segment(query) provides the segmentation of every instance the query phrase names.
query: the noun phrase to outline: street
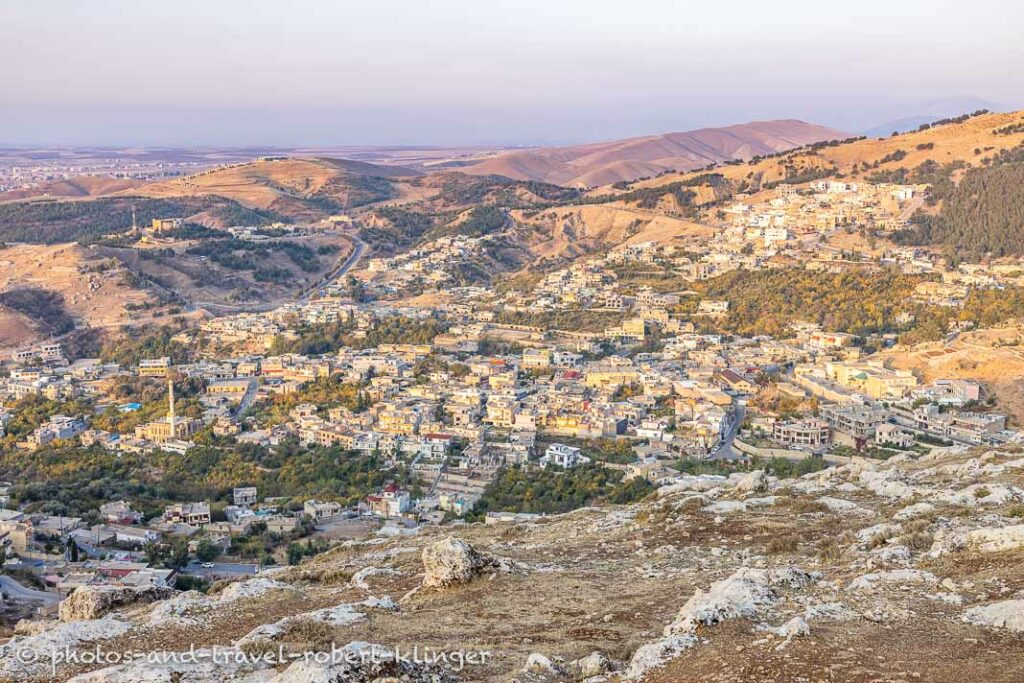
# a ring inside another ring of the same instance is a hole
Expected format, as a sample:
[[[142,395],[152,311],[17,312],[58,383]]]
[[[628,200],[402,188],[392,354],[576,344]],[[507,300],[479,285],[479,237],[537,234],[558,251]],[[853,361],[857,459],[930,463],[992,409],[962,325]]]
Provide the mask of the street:
[[[732,445],[735,436],[743,422],[745,414],[745,407],[741,404],[737,404],[735,414],[726,433],[723,437],[720,444],[708,457],[709,460],[736,460],[745,457],[733,450]]]
[[[56,594],[37,590],[24,586],[12,578],[7,576],[0,575],[0,591],[5,595],[11,599],[19,601],[33,601],[42,602],[46,604],[54,604],[60,602],[60,596]]]
[[[352,235],[352,238],[354,247],[352,252],[342,265],[320,279],[317,283],[298,298],[298,303],[305,303],[322,288],[343,276],[356,265],[362,256],[366,248],[366,244]]]
[[[213,568],[203,568],[200,562],[193,561],[180,571],[184,574],[212,578],[223,576],[237,576],[254,575],[258,573],[256,564],[238,563],[213,562]]]

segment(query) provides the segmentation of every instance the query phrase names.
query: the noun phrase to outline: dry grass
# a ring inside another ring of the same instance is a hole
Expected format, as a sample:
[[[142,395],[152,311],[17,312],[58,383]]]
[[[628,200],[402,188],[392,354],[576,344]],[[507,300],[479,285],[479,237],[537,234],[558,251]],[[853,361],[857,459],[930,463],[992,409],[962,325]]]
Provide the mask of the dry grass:
[[[317,620],[305,618],[298,618],[288,621],[281,636],[282,641],[286,642],[296,651],[302,652],[309,651],[318,651],[330,648],[331,644],[335,642],[335,631],[331,625]]]
[[[786,503],[789,509],[799,514],[821,513],[825,513],[829,511],[828,506],[818,501],[804,498],[794,498]]]
[[[816,545],[816,555],[820,561],[828,563],[834,563],[839,561],[843,553],[843,546],[833,537],[820,539]]]
[[[354,573],[350,570],[343,569],[325,564],[297,570],[288,576],[288,580],[298,582],[310,582],[329,586],[349,583]]]
[[[95,258],[94,252],[73,244],[45,245],[17,244],[0,250],[0,292],[14,289],[35,288],[58,293],[63,299],[66,310],[73,317],[91,326],[108,326],[131,322],[133,317],[139,315],[128,310],[128,305],[142,305],[151,300],[151,296],[145,291],[124,286],[123,271],[115,266],[105,271],[80,273],[80,269],[99,264],[102,260]],[[34,334],[25,316],[4,314],[0,320],[0,346],[14,346],[26,342]],[[116,266],[116,261],[107,265]]]
[[[674,511],[678,513],[691,514],[697,514],[707,504],[707,500],[702,496],[692,496],[674,506]]]
[[[775,555],[785,553],[796,552],[799,547],[801,539],[797,534],[788,534],[784,536],[779,536],[771,539],[765,548],[768,555]]]

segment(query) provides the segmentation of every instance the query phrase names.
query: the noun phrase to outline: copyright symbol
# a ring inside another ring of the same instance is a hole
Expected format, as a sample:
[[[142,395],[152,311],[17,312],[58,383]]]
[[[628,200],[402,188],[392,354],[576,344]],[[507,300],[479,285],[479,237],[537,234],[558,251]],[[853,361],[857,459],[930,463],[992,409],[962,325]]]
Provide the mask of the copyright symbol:
[[[32,664],[39,660],[39,654],[34,650],[27,648],[19,648],[16,652],[16,657],[19,662],[23,664]]]

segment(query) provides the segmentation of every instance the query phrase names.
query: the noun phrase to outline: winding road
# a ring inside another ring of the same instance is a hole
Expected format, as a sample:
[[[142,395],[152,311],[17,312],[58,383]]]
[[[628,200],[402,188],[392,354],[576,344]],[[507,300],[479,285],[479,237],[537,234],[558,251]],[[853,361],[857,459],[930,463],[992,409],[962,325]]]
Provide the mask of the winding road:
[[[26,587],[9,576],[0,575],[0,591],[10,599],[18,601],[29,601],[42,602],[46,604],[54,604],[60,602],[61,599],[59,595]]]
[[[321,278],[316,284],[311,287],[303,294],[298,299],[299,303],[305,303],[322,287],[343,276],[351,270],[356,265],[363,255],[366,249],[366,244],[354,236],[351,236],[354,247],[353,251],[345,261],[335,269]]]
[[[353,251],[343,263],[325,275],[299,295],[297,299],[297,303],[306,303],[322,288],[350,271],[358,262],[366,251],[366,244],[354,236],[349,235],[354,245]],[[194,301],[186,308],[190,311],[200,307],[218,313],[245,312],[256,313],[272,311],[282,305],[280,301],[255,304],[230,304],[221,302],[205,301]]]

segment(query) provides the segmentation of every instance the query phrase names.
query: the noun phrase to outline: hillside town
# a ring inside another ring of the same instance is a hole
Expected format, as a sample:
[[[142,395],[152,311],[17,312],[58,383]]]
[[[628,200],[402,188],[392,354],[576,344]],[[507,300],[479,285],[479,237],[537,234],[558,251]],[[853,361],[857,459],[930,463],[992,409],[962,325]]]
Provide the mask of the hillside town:
[[[7,2],[0,11],[0,570],[0,683],[1020,683],[1024,677],[1024,110],[1022,4],[976,1],[945,12],[928,2],[838,4],[611,2],[210,2]]]
[[[867,251],[832,246],[836,235],[882,236],[900,227],[925,187],[824,181],[737,199],[712,217],[713,239],[630,242],[547,273],[522,288],[456,286],[450,273],[485,250],[490,238],[445,237],[394,257],[368,259],[356,299],[350,277],[324,283],[319,295],[265,312],[218,316],[174,332],[170,344],[198,351],[176,361],[167,355],[140,357],[131,365],[92,357],[66,361],[59,341],[23,348],[6,361],[0,387],[0,433],[24,421],[18,408],[61,407],[11,438],[27,453],[70,445],[125,457],[159,453],[188,458],[197,449],[318,449],[372,461],[380,476],[358,496],[282,497],[243,480],[230,481],[218,498],[175,501],[155,510],[127,497],[70,516],[20,509],[4,483],[0,524],[5,566],[24,568],[48,595],[63,596],[82,585],[170,586],[179,581],[246,575],[361,534],[410,535],[423,525],[452,524],[480,516],[479,503],[509,469],[556,473],[598,468],[640,492],[675,484],[700,467],[726,471],[758,462],[785,461],[814,469],[956,446],[1000,446],[1024,440],[996,408],[983,382],[949,377],[923,382],[910,371],[889,368],[871,353],[895,344],[896,333],[862,337],[795,320],[780,337],[722,333],[709,324],[731,315],[730,297],[707,297],[689,287],[729,271],[798,267],[835,272],[889,269],[936,276],[917,285],[912,297],[923,304],[954,309],[963,305],[969,289],[998,289],[1016,280],[1021,270],[963,263],[952,266],[934,254],[910,248]],[[494,523],[545,514],[522,502],[508,509],[484,508],[481,519]],[[310,334],[322,329],[343,340],[327,352],[299,352]],[[411,288],[444,291],[435,303],[417,304],[402,300]],[[536,316],[562,313],[582,321],[563,329]],[[654,269],[662,275],[657,288],[636,282],[635,273]],[[247,544],[257,534],[268,540],[257,554]],[[971,326],[956,323],[949,336]]]

